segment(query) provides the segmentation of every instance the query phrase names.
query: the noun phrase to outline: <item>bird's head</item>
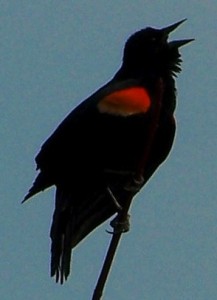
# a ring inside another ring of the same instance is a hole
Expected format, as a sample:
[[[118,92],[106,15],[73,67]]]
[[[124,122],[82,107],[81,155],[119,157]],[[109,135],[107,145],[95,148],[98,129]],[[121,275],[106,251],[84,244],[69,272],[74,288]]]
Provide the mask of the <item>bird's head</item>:
[[[149,27],[141,30],[133,34],[127,41],[124,50],[123,62],[123,66],[127,69],[132,73],[138,74],[143,74],[152,72],[156,72],[156,75],[163,75],[162,72],[169,72],[175,75],[175,73],[180,71],[180,63],[181,61],[179,51],[179,47],[180,47],[194,40],[192,39],[177,40],[169,42],[168,40],[169,34],[185,21],[185,19],[162,29],[157,29]]]

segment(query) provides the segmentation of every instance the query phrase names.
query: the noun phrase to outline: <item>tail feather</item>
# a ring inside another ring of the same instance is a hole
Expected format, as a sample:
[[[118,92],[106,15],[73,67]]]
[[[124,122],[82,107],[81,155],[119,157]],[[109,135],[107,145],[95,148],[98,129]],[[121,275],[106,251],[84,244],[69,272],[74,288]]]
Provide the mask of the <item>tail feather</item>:
[[[65,234],[61,233],[52,238],[51,255],[51,277],[56,276],[56,282],[60,282],[62,285],[66,279],[67,280],[68,277],[70,273],[71,255],[72,250],[70,240],[70,235],[71,237],[69,230],[66,229],[66,230]]]
[[[61,276],[60,281],[62,285],[65,279],[66,281],[70,273],[71,255],[72,251],[71,242],[72,230],[71,226],[71,222],[70,221],[66,229],[66,233],[64,238],[63,249],[63,253],[61,259]]]
[[[51,247],[51,277],[56,276],[56,282],[60,281],[61,285],[67,278],[70,272],[71,254],[72,249],[71,245],[71,241],[73,234],[73,226],[75,219],[75,212],[73,211],[73,207],[71,207],[71,196],[69,192],[60,187],[57,187],[56,194],[56,205],[53,217],[53,221],[50,234],[52,242]]]
[[[116,212],[116,208],[109,196],[105,191],[94,195],[92,199],[88,198],[86,201],[82,198],[83,201],[75,201],[71,192],[58,185],[56,193],[56,205],[53,217],[53,221],[50,234],[52,242],[51,247],[51,277],[56,276],[56,282],[60,282],[62,284],[68,277],[70,273],[70,269],[72,249],[93,230]]]

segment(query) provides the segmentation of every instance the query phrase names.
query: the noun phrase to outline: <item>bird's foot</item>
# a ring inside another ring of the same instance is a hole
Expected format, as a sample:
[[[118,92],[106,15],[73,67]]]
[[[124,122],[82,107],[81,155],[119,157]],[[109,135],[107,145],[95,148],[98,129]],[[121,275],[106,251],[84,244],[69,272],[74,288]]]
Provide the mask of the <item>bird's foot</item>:
[[[129,223],[130,216],[128,213],[125,218],[125,219],[120,221],[120,217],[118,214],[110,223],[111,227],[114,229],[113,232],[109,231],[107,231],[108,233],[115,234],[128,232],[130,229],[130,221]]]

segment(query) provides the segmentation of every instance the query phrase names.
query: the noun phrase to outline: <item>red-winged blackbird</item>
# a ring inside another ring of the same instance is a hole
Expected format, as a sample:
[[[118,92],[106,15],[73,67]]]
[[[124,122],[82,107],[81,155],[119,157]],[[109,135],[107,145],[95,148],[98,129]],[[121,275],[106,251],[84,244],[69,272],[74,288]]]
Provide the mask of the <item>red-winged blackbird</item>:
[[[174,139],[175,129],[174,111],[176,104],[176,93],[174,77],[180,70],[181,59],[178,48],[192,41],[191,39],[168,42],[168,34],[185,21],[183,20],[162,29],[146,28],[135,33],[127,41],[124,50],[122,65],[111,81],[101,88],[72,111],[42,146],[41,150],[36,158],[37,168],[40,172],[24,201],[41,191],[53,185],[56,185],[56,203],[50,235],[52,240],[51,253],[51,276],[56,276],[56,281],[64,282],[70,273],[70,262],[72,249],[95,228],[118,211],[118,206],[124,206],[126,198],[133,197],[147,181],[160,164],[165,160],[171,148]]]

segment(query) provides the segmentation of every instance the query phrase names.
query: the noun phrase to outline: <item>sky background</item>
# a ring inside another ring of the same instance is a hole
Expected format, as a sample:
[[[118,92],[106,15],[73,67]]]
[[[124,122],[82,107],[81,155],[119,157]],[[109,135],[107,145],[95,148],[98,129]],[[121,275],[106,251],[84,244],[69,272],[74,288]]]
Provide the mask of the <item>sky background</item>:
[[[0,228],[0,296],[1,300],[55,300],[70,299],[83,300],[90,299],[95,286],[110,237],[104,230],[109,228],[108,222],[104,224],[75,249],[71,275],[65,286],[58,285],[49,276],[50,244],[49,231],[54,204],[54,188],[42,193],[24,205],[19,204],[36,176],[34,158],[41,145],[66,115],[80,102],[110,79],[120,66],[124,44],[129,35],[146,26],[163,27],[185,18],[189,20],[171,35],[173,39],[186,38],[196,38],[195,42],[181,49],[183,60],[183,70],[177,79],[178,95],[178,106],[176,112],[178,128],[174,148],[169,158],[134,201],[131,213],[131,232],[123,236],[104,294],[104,300],[119,299],[188,300],[217,299],[217,182],[216,136],[217,120],[216,116],[217,106],[216,68],[217,64],[217,28],[216,24],[217,8],[217,1],[184,0],[180,1],[98,0],[60,1],[52,0],[0,0],[0,137],[1,141],[0,166],[0,203],[1,207]]]

